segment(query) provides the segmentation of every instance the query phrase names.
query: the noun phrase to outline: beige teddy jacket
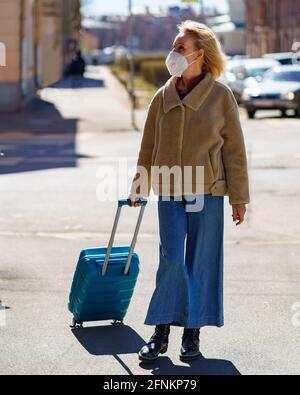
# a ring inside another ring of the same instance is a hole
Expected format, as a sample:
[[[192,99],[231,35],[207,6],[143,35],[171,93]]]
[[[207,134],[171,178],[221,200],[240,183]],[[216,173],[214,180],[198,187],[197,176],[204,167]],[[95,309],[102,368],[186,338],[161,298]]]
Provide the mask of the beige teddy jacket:
[[[149,105],[137,162],[137,170],[132,182],[130,192],[133,197],[148,197],[152,186],[155,195],[175,195],[201,193],[222,196],[228,195],[230,204],[250,203],[246,152],[243,133],[240,121],[238,105],[230,88],[226,85],[214,79],[211,73],[207,72],[205,77],[181,100],[178,95],[175,84],[177,77],[171,76],[164,85],[157,90]],[[159,173],[159,169],[172,169],[173,165],[182,171],[182,178],[168,177],[163,178]],[[185,168],[190,169],[189,176],[185,176]],[[201,168],[202,172],[196,173],[197,166]]]

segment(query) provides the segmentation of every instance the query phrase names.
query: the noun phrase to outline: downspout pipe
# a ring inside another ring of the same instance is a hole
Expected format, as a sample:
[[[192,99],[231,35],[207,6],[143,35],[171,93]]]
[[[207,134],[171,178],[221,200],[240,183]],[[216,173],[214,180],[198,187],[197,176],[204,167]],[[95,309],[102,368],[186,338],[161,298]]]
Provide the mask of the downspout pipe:
[[[20,13],[19,14],[19,85],[19,93],[18,98],[17,111],[21,111],[22,110],[23,102],[24,97],[23,96],[22,77],[23,79],[23,69],[22,65],[23,61],[22,55],[23,57],[23,47],[24,27],[24,12],[25,0],[19,0]]]

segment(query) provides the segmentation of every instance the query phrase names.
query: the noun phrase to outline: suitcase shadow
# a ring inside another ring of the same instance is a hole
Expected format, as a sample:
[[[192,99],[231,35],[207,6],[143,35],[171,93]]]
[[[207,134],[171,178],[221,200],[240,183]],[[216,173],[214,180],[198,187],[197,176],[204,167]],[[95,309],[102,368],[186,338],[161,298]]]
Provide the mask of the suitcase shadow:
[[[79,342],[90,354],[98,356],[103,355],[114,355],[136,353],[144,344],[144,340],[130,327],[124,324],[125,325],[105,325],[94,327],[87,327],[75,329],[71,329],[73,334]]]
[[[119,358],[119,355],[126,354],[137,354],[139,350],[145,343],[144,339],[135,331],[130,327],[124,324],[119,326],[109,325],[105,325],[94,327],[88,327],[72,329],[73,334],[79,342],[91,355],[98,356],[107,355],[114,356],[116,359],[131,376],[130,368]],[[142,369],[151,370],[151,374],[156,375],[231,375],[236,376],[241,374],[232,362],[226,360],[208,359],[203,357],[185,364],[186,366],[174,364],[170,358],[165,356],[160,356],[157,361],[150,363],[146,363],[139,361],[137,356],[137,362]]]

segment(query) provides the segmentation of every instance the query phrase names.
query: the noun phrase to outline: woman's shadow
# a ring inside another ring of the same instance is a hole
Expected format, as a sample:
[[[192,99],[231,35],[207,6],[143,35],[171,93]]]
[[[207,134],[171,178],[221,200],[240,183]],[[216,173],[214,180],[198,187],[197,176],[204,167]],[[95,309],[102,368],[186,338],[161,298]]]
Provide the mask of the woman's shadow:
[[[146,342],[130,327],[126,325],[106,325],[102,326],[71,329],[74,335],[80,343],[90,354],[99,356],[104,355],[113,355],[129,375],[133,375],[129,367],[124,363],[120,357],[123,354],[137,354],[139,350]],[[241,375],[232,362],[224,360],[208,359],[202,357],[187,364],[188,366],[175,365],[170,358],[160,356],[157,361],[150,363],[140,362],[140,367],[146,370],[151,370],[152,375]]]

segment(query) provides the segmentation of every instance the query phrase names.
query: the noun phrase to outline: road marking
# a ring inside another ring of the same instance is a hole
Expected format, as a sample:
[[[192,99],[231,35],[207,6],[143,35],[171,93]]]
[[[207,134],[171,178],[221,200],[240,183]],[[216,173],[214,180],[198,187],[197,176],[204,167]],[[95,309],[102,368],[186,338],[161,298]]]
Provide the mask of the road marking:
[[[269,152],[271,153],[265,152],[261,152],[263,153],[252,153],[251,156],[253,158],[273,158],[277,156],[279,155],[273,152],[274,153]]]
[[[46,237],[74,240],[92,239],[96,239],[103,238],[108,240],[111,234],[112,233],[106,232],[26,232],[4,231],[0,231],[0,236],[25,237],[39,237],[48,238]],[[246,245],[300,245],[300,239],[272,240],[249,240],[245,239],[243,240],[225,240],[224,242],[225,244]],[[145,232],[143,233],[139,233],[138,238],[141,239],[159,239],[159,235],[156,233],[149,233]],[[122,233],[118,233],[118,237],[121,238],[131,239],[134,233],[124,232]]]
[[[289,127],[293,127],[298,124],[299,120],[283,120],[279,118],[280,119],[265,120],[266,124],[269,124],[270,126],[274,126],[278,127],[279,126],[283,128],[284,130],[289,131],[288,129]]]

